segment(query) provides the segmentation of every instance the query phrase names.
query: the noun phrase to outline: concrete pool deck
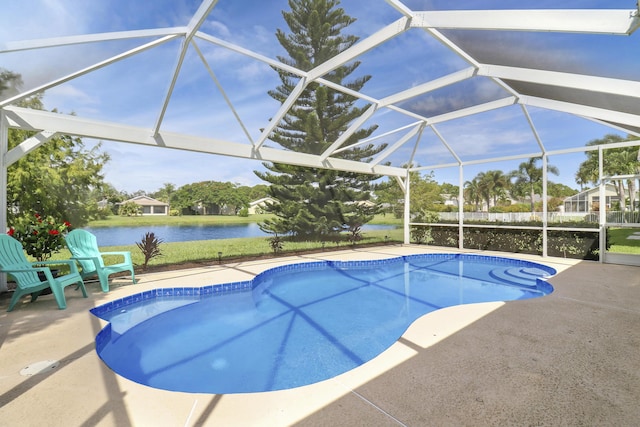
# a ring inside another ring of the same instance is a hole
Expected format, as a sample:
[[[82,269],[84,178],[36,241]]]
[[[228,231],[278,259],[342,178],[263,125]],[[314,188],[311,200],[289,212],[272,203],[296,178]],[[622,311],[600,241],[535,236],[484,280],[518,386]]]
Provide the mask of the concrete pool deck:
[[[133,286],[126,277],[114,279],[110,293],[102,293],[97,282],[87,282],[88,299],[69,287],[66,292],[68,309],[58,311],[52,296],[42,296],[34,303],[20,302],[13,312],[7,313],[8,293],[0,295],[0,426],[291,426],[376,426],[593,425],[640,426],[640,268],[592,262],[488,252],[464,251],[531,260],[557,268],[558,274],[549,280],[556,290],[544,298],[504,303],[491,303],[452,307],[429,314],[416,321],[394,345],[375,359],[354,370],[318,384],[278,392],[226,395],[193,394],[164,391],[137,384],[118,376],[103,364],[95,352],[94,337],[106,323],[88,313],[89,308],[149,289],[179,286],[199,286],[249,279],[261,271],[281,264],[326,259],[378,259],[415,253],[456,252],[450,249],[407,245],[399,245],[321,253],[139,275],[139,283]],[[20,374],[27,366],[33,373],[47,361],[58,362],[57,366],[29,376]]]

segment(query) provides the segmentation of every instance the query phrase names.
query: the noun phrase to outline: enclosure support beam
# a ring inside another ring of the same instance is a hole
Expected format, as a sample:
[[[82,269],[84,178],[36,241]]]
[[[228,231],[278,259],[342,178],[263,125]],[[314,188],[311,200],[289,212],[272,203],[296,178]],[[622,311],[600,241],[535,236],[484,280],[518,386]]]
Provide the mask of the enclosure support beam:
[[[410,171],[411,170],[407,169],[404,188],[404,244],[410,244],[410,228],[409,223],[411,222],[410,207],[411,198],[410,193]]]
[[[543,153],[542,158],[542,212],[543,216],[542,221],[542,256],[547,258],[548,254],[548,205],[547,201],[548,167],[548,157],[546,153]]]
[[[207,138],[168,132],[162,132],[154,137],[152,129],[128,126],[107,122],[83,119],[74,116],[10,106],[4,109],[10,125],[22,129],[39,131],[46,129],[52,132],[90,138],[94,138],[145,145],[212,154],[316,168],[341,170],[351,172],[391,176],[405,176],[407,171],[403,168],[383,165],[374,166],[368,163],[336,158],[332,158],[322,161],[320,156],[267,147],[263,147],[259,150],[249,144],[238,143],[212,138]]]
[[[458,248],[463,251],[464,247],[464,189],[464,167],[461,162],[459,166],[459,183],[458,206],[458,231],[459,237]]]
[[[0,109],[0,207],[0,231],[4,233],[7,228],[7,173],[6,154],[8,150],[8,121],[6,117],[4,109]],[[6,292],[8,289],[7,284],[6,273],[0,273],[0,292]]]
[[[604,150],[602,145],[598,145],[598,170],[599,192],[599,249],[600,251],[599,262],[604,264],[606,255],[606,211],[606,183],[604,179]]]

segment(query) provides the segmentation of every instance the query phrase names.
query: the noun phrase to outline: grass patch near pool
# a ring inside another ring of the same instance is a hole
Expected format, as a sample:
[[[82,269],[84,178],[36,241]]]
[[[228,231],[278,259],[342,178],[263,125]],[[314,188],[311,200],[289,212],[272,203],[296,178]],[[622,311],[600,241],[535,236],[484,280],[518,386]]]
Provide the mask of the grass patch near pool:
[[[640,239],[629,239],[629,237],[635,233],[640,233],[640,228],[610,228],[607,230],[610,247],[608,251],[613,253],[634,254],[640,254]]]

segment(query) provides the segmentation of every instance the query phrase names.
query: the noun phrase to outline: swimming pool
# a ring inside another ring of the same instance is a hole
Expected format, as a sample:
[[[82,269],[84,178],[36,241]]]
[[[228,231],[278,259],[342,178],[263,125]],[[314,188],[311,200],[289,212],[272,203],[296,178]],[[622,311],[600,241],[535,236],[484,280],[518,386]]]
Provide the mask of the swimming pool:
[[[341,262],[327,261],[289,265],[265,271],[250,281],[194,288],[155,289],[105,304],[91,310],[93,314],[110,322],[96,337],[96,350],[104,362],[117,373],[135,382],[167,390],[218,394],[269,391],[298,387],[328,379],[359,366],[377,356],[394,343],[414,320],[430,312],[453,305],[534,298],[551,293],[554,289],[543,279],[555,274],[555,270],[541,264],[505,258],[462,254],[425,254],[374,261]]]

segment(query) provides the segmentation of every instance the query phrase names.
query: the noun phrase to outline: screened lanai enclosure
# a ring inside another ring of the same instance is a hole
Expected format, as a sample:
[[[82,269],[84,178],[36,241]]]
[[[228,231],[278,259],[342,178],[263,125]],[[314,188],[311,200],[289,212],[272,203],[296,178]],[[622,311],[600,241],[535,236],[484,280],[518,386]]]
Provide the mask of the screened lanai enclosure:
[[[606,175],[603,165],[609,149],[640,146],[640,18],[636,0],[604,0],[523,2],[507,0],[341,0],[339,7],[356,20],[343,31],[358,37],[358,42],[308,70],[294,67],[274,34],[287,26],[281,11],[291,9],[287,1],[191,0],[66,1],[63,5],[42,1],[4,4],[0,40],[0,67],[22,76],[22,85],[5,89],[0,98],[0,143],[2,157],[0,201],[6,206],[6,171],[12,164],[58,135],[71,135],[98,142],[114,153],[114,162],[127,162],[132,175],[136,164],[154,166],[162,175],[166,153],[187,172],[197,163],[209,165],[211,171],[245,173],[270,162],[379,175],[397,182],[404,193],[404,242],[411,242],[411,227],[453,230],[451,244],[464,249],[467,233],[489,226],[470,224],[464,210],[464,184],[482,170],[510,170],[531,158],[540,157],[542,170],[542,209],[533,225],[490,225],[529,230],[541,234],[543,256],[548,255],[549,235],[565,230],[594,232],[602,255],[608,228],[638,226],[627,221],[611,223],[604,208],[595,213],[593,227],[575,227],[553,220],[559,215],[548,210],[547,195],[550,165],[562,170],[569,185],[576,186],[575,173],[587,150],[598,154],[597,198],[606,200],[607,185],[617,178]],[[355,98],[362,113],[321,153],[297,152],[281,147],[269,137],[298,105],[299,95],[312,84]],[[430,174],[438,181],[458,185],[457,210],[449,222],[421,222],[412,215],[409,174],[413,172]],[[357,76],[371,76],[359,91],[336,82],[331,71],[358,61]],[[294,88],[281,103],[268,94],[280,84],[279,72],[287,72]],[[387,147],[367,161],[350,160],[349,152],[367,144]],[[33,132],[18,146],[8,151],[7,135],[11,127]],[[21,102],[40,92],[46,110],[26,109]],[[585,145],[608,134],[616,134],[624,140],[604,146]],[[353,141],[358,130],[376,125],[376,130],[364,140]],[[198,161],[180,157],[184,151],[196,153]],[[619,179],[637,181],[637,170]],[[6,212],[3,208],[0,223],[6,228]]]

